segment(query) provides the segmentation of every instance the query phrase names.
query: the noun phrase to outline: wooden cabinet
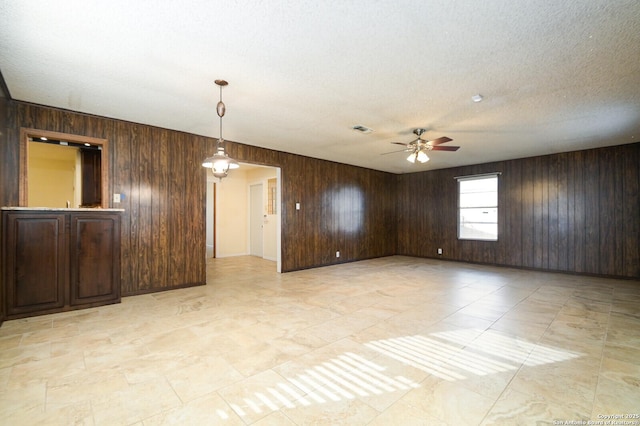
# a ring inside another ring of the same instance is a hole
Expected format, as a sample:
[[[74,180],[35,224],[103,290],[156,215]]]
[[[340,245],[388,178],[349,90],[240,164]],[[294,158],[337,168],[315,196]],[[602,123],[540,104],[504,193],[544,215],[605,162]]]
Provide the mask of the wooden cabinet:
[[[96,209],[76,210],[22,209],[2,210],[2,239],[4,312],[7,319],[15,318],[120,302],[120,215],[118,211]]]

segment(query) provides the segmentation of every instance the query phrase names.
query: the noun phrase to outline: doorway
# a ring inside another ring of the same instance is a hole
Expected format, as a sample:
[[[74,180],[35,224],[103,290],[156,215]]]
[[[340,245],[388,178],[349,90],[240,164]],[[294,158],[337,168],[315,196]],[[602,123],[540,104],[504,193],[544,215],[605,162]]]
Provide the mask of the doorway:
[[[229,175],[220,182],[208,173],[207,178],[206,223],[207,257],[219,258],[236,256],[251,255],[274,261],[277,271],[281,273],[281,245],[280,186],[281,172],[279,168],[241,163],[241,167],[229,173]]]

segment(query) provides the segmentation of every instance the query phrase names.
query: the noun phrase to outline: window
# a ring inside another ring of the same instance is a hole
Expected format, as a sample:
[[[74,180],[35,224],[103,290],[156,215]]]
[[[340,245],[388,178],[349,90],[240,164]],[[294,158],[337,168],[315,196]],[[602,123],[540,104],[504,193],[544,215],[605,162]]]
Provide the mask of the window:
[[[463,239],[497,241],[498,237],[498,178],[499,172],[486,175],[468,176],[456,178],[458,182],[459,193],[458,238]]]
[[[268,179],[267,184],[268,182],[268,195],[267,212],[269,215],[273,215],[277,214],[277,178]]]

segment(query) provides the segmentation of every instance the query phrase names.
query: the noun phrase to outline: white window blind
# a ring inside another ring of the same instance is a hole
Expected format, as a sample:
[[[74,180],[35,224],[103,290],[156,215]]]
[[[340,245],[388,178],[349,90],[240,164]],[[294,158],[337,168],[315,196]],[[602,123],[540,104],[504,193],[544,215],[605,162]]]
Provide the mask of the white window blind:
[[[491,173],[491,174],[457,177],[459,193],[458,218],[458,239],[481,240],[496,241],[498,238],[498,177],[499,173]]]

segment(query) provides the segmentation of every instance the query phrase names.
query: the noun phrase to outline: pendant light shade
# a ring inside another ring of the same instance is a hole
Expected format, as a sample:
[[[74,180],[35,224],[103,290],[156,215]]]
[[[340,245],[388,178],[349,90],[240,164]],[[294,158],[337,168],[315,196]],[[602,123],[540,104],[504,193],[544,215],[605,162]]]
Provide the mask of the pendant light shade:
[[[407,159],[410,163],[414,163],[417,161],[416,160],[421,163],[425,163],[429,161],[429,157],[427,155],[424,151],[424,150],[420,149],[420,150],[412,152],[407,158]]]
[[[215,80],[215,82],[220,88],[220,99],[216,107],[216,112],[220,119],[220,136],[217,143],[216,153],[212,156],[208,157],[203,161],[202,166],[211,169],[213,175],[221,180],[223,178],[227,176],[229,170],[239,168],[239,164],[227,155],[224,148],[224,140],[222,136],[222,118],[226,111],[226,107],[222,100],[222,88],[228,84],[228,82],[224,80]]]
[[[229,170],[239,168],[239,164],[225,153],[223,148],[219,147],[217,152],[212,156],[205,159],[202,164],[203,167],[211,169],[214,176],[221,179],[227,176]]]
[[[417,160],[421,163],[425,163],[430,160],[426,153],[422,150],[420,150],[417,154]]]

